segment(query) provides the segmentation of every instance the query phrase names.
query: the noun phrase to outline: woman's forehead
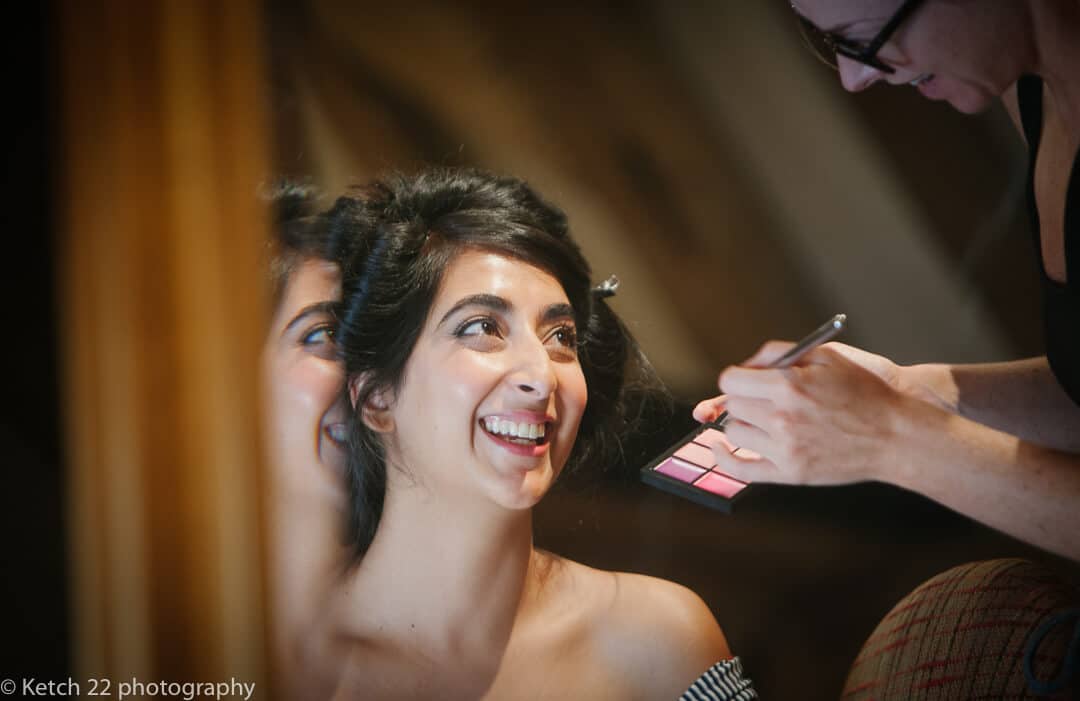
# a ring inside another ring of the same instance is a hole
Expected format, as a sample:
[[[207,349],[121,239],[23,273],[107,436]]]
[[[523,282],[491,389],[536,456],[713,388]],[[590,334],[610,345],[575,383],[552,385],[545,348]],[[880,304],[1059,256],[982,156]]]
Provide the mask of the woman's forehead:
[[[498,252],[478,250],[466,250],[454,257],[444,274],[436,306],[453,304],[456,299],[464,295],[478,293],[492,294],[509,299],[520,298],[524,301],[533,301],[542,304],[567,301],[567,296],[560,282],[550,273],[527,262]]]
[[[325,260],[308,258],[299,262],[288,274],[281,297],[273,314],[275,325],[286,320],[300,309],[315,302],[326,301],[339,301],[341,294],[341,277],[339,265]]]
[[[296,302],[298,298],[306,299],[312,297],[334,299],[340,297],[341,276],[339,267],[336,263],[320,259],[309,258],[301,261],[290,273],[286,282],[284,298],[286,303],[290,301]]]

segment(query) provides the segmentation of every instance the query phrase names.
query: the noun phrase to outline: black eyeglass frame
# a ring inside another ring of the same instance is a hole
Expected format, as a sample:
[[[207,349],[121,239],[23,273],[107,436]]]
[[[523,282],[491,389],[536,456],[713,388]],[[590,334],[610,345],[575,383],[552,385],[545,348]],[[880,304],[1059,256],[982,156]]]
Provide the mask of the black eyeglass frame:
[[[876,57],[877,52],[888,41],[899,26],[924,0],[906,0],[870,42],[864,45],[858,42],[819,29],[808,20],[800,15],[798,17],[805,31],[812,31],[818,33],[824,42],[827,49],[831,50],[835,55],[844,57],[871,67],[884,73],[891,74],[895,72],[894,68],[886,64]],[[820,57],[827,62],[827,57]]]

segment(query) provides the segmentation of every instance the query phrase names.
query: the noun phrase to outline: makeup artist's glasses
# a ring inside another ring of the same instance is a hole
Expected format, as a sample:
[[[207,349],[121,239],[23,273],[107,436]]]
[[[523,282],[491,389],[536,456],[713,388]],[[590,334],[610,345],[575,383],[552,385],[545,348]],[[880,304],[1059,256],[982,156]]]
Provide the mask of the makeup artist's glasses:
[[[922,0],[906,0],[868,44],[854,41],[833,33],[822,31],[796,11],[796,16],[803,39],[812,52],[823,62],[835,69],[837,65],[837,57],[841,56],[874,68],[886,74],[893,74],[896,70],[878,59],[877,53],[904,20],[921,4]]]

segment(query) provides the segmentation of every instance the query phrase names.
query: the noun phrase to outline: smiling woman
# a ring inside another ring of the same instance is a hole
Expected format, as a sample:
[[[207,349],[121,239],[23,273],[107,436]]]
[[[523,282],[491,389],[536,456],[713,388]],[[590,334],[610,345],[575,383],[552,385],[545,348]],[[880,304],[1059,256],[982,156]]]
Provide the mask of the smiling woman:
[[[591,286],[589,267],[569,235],[565,216],[519,181],[474,171],[432,170],[411,177],[397,176],[340,199],[318,219],[318,228],[340,235],[341,305],[337,341],[344,359],[349,411],[346,482],[348,525],[341,569],[327,580],[321,609],[313,614],[305,645],[321,651],[301,695],[371,698],[675,698],[692,684],[725,679],[731,686],[716,698],[755,698],[709,609],[695,594],[677,584],[637,575],[599,571],[533,548],[531,510],[568,465],[597,466],[610,459],[620,433],[629,427],[631,392],[652,381],[647,364],[613,312]],[[315,401],[299,432],[320,440],[338,405]],[[306,357],[300,330],[296,365],[316,362]]]

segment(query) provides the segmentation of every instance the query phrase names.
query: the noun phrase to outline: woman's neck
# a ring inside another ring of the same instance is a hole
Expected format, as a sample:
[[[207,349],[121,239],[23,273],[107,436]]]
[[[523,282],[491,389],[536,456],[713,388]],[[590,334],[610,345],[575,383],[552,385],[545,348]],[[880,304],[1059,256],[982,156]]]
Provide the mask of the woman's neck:
[[[511,511],[482,500],[457,495],[435,494],[422,484],[390,484],[377,534],[360,564],[347,573],[340,602],[341,620],[347,622],[345,633],[379,645],[437,658],[449,655],[451,659],[496,658],[505,647],[523,602],[533,560],[531,511]]]

